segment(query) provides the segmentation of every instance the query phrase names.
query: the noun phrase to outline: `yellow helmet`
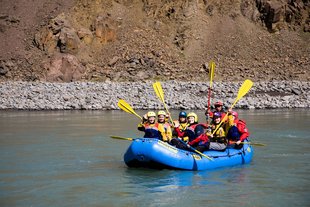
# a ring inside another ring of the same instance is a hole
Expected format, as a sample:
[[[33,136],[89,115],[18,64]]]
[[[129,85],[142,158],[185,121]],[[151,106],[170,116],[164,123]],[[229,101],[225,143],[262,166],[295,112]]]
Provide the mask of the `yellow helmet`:
[[[157,115],[160,116],[158,115],[162,115],[166,116],[166,112],[164,111],[158,111]]]
[[[198,122],[198,117],[196,113],[191,112],[191,114],[190,112],[187,116],[187,118],[190,117],[194,117],[194,121],[197,122]]]
[[[150,111],[147,113],[147,117],[156,117],[156,113],[152,111]]]

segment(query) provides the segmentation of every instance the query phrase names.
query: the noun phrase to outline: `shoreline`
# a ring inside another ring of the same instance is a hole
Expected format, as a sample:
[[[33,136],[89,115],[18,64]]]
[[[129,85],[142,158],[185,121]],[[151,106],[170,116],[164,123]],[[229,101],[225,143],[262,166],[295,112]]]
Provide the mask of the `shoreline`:
[[[153,82],[106,82],[104,83],[86,82],[54,83],[48,82],[24,82],[20,81],[10,82],[0,82],[0,110],[115,110],[119,109],[117,105],[118,99],[123,99],[135,109],[163,109],[163,105],[157,97],[152,86]],[[306,93],[310,90],[310,82],[298,81],[274,81],[272,82],[254,82],[253,86],[247,94],[238,101],[234,108],[239,109],[270,109],[293,108],[310,108],[310,94]],[[206,109],[208,98],[208,94],[209,82],[189,82],[165,81],[161,83],[164,93],[165,101],[169,109],[179,109],[190,110],[188,109],[202,110]],[[213,82],[213,86],[211,104],[219,100],[223,102],[226,107],[230,107],[237,97],[238,91],[243,82]]]

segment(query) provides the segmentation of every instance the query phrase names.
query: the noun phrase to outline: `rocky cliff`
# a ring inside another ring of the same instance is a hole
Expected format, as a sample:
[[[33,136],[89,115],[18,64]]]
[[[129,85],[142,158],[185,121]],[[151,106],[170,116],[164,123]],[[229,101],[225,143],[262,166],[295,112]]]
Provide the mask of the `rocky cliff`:
[[[207,65],[210,60],[214,60],[216,64],[215,81],[237,81],[249,78],[254,81],[287,80],[295,80],[310,81],[310,2],[306,0],[181,0],[168,1],[164,0],[58,0],[54,1],[42,0],[35,0],[31,1],[21,0],[12,1],[2,0],[0,11],[0,81],[12,80],[33,81],[64,82],[79,81],[130,81],[163,80],[208,81],[208,72]]]

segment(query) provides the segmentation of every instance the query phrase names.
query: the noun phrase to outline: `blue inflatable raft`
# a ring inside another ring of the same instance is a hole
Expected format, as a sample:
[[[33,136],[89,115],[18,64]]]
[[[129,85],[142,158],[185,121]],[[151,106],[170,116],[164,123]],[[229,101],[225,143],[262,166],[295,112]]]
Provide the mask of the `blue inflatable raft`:
[[[161,141],[157,139],[143,138],[134,139],[124,155],[124,161],[128,167],[142,167],[160,169],[170,169],[191,170],[195,171],[200,170],[206,170],[211,169],[245,164],[249,163],[252,159],[253,155],[253,149],[251,145],[246,144],[245,143],[241,149],[228,148],[224,151],[206,151],[203,153],[213,159],[211,160],[194,152],[178,149],[172,146],[165,142]]]

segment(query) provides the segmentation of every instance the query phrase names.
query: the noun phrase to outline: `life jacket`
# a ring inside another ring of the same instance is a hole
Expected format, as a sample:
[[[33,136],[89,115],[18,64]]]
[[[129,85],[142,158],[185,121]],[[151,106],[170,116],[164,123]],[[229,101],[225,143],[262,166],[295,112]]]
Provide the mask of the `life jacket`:
[[[241,129],[246,127],[246,122],[244,120],[238,119],[237,121],[236,119],[236,124],[237,128],[240,128]]]
[[[227,133],[227,136],[226,136],[229,141],[238,141],[240,138],[240,134],[238,128],[234,125],[230,127]]]
[[[207,125],[203,124],[194,124],[188,127],[187,127],[186,131],[188,135],[191,134],[193,134],[193,137],[189,136],[189,145],[194,146],[204,145],[208,144],[209,140],[207,134],[205,132],[206,127],[207,129]],[[203,132],[196,132],[196,128],[199,126],[202,127]]]
[[[188,143],[188,144],[192,146],[197,145],[206,145],[209,141],[207,134],[203,133],[201,134],[197,137]]]
[[[180,123],[179,128],[183,131],[187,128],[188,124],[187,122],[183,123]]]
[[[195,129],[198,124],[195,124],[191,125],[187,126],[187,127],[184,131],[187,137],[189,137],[189,141],[191,141],[195,139],[196,137]]]
[[[240,134],[240,140],[242,141],[246,139],[250,135],[246,126],[246,122],[243,120],[236,120],[236,126],[238,130],[238,131]]]
[[[172,133],[170,124],[167,122],[163,123],[157,123],[161,125],[162,125],[163,129],[164,129],[165,137],[167,140],[163,140],[166,141],[170,141],[172,137]],[[163,139],[165,138],[163,137],[162,137]],[[163,136],[162,133],[161,135]]]
[[[158,128],[159,127],[159,123],[150,124],[148,123],[144,125],[145,131],[144,139],[145,138],[157,138],[161,140],[162,140],[162,136],[161,133]]]
[[[171,126],[172,128],[173,126],[172,131],[172,136],[175,137],[182,137],[181,135],[185,130],[187,128],[188,124],[187,122],[181,123],[180,124],[179,120],[175,120],[173,125]],[[177,127],[173,127],[175,126],[176,125],[180,125]]]
[[[160,123],[158,124],[162,124],[165,130],[165,134],[166,132],[167,134],[168,128],[170,128],[170,127],[169,123],[165,122],[166,123]]]
[[[186,128],[182,133],[181,130],[179,128],[175,128],[176,133],[177,131],[177,136],[180,137],[185,138],[183,137],[188,137],[188,144],[192,146],[195,145],[204,145],[208,144],[208,137],[205,132],[205,130],[207,127],[206,125],[202,124],[193,124],[186,127]],[[196,127],[200,126],[201,131],[197,131],[196,128]]]
[[[202,134],[205,134],[205,131],[204,131],[197,135],[195,129],[196,131],[196,127],[199,126],[200,126],[204,129],[208,128],[205,126],[207,125],[201,124],[194,124],[190,125],[186,128],[184,132],[185,132],[186,136],[190,137],[189,138],[189,142],[193,141],[195,139]]]
[[[218,123],[216,126],[214,123],[213,127],[214,125],[214,129],[212,130],[213,137],[211,137],[211,142],[225,143],[227,142],[226,140],[226,136],[224,128],[223,130],[223,125],[222,123],[220,127],[218,127]],[[214,130],[215,129],[216,129],[215,133]]]
[[[184,131],[188,125],[188,123],[187,122],[181,123],[180,124],[179,120],[175,120],[174,122],[173,120],[174,124],[173,126],[178,125],[180,126],[178,128],[181,130],[179,131]]]
[[[217,127],[217,129],[213,135],[215,138],[225,137],[225,132],[221,123],[221,126],[218,127],[218,123],[217,125],[213,125],[215,130]],[[214,132],[212,129],[212,134]]]

